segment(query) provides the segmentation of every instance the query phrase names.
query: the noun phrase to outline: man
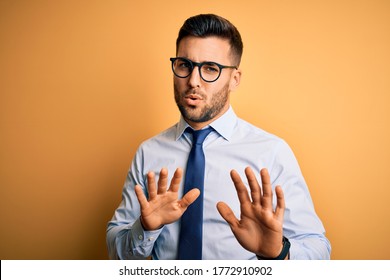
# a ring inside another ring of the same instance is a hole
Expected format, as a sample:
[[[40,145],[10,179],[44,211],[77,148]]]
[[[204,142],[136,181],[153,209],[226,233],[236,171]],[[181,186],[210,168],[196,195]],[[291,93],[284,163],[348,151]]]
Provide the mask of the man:
[[[155,259],[330,259],[330,243],[324,235],[325,230],[315,212],[308,189],[292,151],[284,141],[238,118],[230,105],[230,93],[240,85],[241,72],[239,68],[243,47],[239,32],[229,21],[216,15],[208,14],[195,16],[186,20],[179,33],[176,44],[176,57],[171,59],[174,76],[174,97],[181,114],[180,121],[169,129],[141,144],[130,167],[123,190],[122,201],[107,227],[107,241],[110,259],[142,259],[150,256]],[[196,133],[206,130],[210,131],[200,145],[204,165],[192,165],[191,152]],[[186,231],[192,234],[185,244],[185,240]],[[202,222],[194,228],[199,216]],[[201,211],[192,215],[192,211]],[[185,187],[182,181],[184,175]]]

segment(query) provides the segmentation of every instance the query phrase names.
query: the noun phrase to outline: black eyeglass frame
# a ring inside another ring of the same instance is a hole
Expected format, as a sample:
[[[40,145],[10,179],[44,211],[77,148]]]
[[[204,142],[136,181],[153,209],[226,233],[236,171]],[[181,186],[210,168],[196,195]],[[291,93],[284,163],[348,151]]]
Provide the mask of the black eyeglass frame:
[[[222,72],[222,69],[228,68],[237,70],[239,68],[236,66],[230,66],[222,65],[218,63],[211,61],[205,61],[200,63],[192,61],[187,58],[181,57],[176,57],[172,58],[169,59],[172,63],[172,70],[175,76],[179,77],[180,78],[185,78],[189,77],[192,73],[196,65],[198,68],[199,74],[202,79],[204,81],[209,83],[214,82],[219,79],[220,76]],[[202,66],[209,64],[215,64],[219,69],[220,70],[217,77],[213,80],[210,81],[205,79],[202,75],[201,70]],[[183,60],[187,62],[188,62],[191,68],[191,69],[188,75],[184,76],[180,76],[175,72],[174,67],[174,62],[179,59]]]

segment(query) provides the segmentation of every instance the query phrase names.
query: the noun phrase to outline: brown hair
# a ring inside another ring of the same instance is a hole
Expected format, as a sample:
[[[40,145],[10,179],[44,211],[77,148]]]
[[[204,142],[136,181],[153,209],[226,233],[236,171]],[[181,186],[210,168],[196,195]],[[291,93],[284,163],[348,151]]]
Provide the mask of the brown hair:
[[[240,33],[234,25],[226,19],[217,15],[211,14],[201,14],[196,16],[191,17],[186,20],[180,30],[176,42],[176,51],[178,50],[179,44],[182,39],[188,36],[192,36],[202,38],[210,37],[213,36],[228,40],[231,48],[233,58],[236,66],[239,66],[241,58],[243,51],[243,45]]]

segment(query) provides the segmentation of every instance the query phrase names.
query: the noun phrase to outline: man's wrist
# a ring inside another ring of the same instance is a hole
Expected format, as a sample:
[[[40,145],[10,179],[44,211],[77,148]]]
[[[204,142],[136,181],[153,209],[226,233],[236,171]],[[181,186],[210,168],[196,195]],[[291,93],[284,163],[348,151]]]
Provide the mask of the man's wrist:
[[[282,242],[283,246],[281,252],[277,257],[273,258],[264,257],[259,255],[256,255],[259,261],[260,260],[284,260],[289,258],[289,252],[291,244],[290,243],[288,239],[284,236],[283,237]]]
[[[142,214],[140,217],[140,223],[143,229],[143,230],[148,231],[152,231],[159,230],[165,225],[162,225],[154,229],[147,228],[144,223],[143,221]]]

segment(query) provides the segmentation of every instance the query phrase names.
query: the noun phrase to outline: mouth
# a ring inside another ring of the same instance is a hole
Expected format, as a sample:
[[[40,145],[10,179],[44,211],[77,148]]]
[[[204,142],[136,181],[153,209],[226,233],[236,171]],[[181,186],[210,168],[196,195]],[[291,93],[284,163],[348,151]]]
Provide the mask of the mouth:
[[[200,95],[196,94],[189,94],[185,96],[184,97],[185,101],[187,105],[192,106],[200,105],[198,104],[201,103],[203,99]]]

